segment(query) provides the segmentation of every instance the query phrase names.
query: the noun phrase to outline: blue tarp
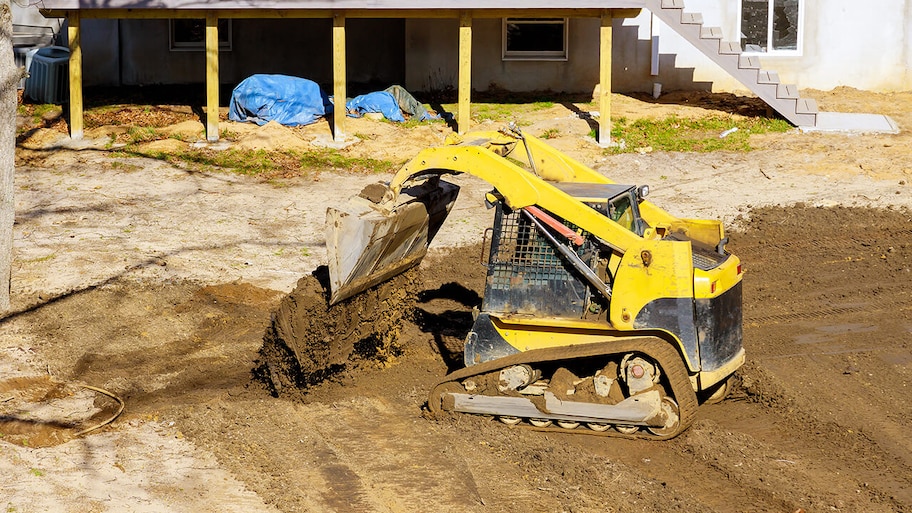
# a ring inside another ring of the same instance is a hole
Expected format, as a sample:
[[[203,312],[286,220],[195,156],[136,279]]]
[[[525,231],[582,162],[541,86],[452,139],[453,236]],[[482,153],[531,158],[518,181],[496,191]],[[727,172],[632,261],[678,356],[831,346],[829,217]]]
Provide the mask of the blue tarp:
[[[358,96],[350,100],[346,104],[346,110],[349,116],[354,117],[361,117],[364,113],[373,112],[377,112],[381,113],[388,119],[392,121],[401,122],[405,121],[396,98],[391,93],[384,91],[379,91]]]
[[[275,121],[283,125],[293,126],[310,124],[333,111],[333,105],[329,98],[315,82],[302,78],[280,75],[256,74],[245,79],[234,88],[229,105],[229,119],[233,121],[250,121],[263,125],[270,121]]]

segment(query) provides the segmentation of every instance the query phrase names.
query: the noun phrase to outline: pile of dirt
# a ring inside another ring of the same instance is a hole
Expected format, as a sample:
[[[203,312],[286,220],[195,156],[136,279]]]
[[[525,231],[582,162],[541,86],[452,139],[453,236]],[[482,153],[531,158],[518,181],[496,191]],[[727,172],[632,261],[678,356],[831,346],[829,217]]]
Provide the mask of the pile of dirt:
[[[352,297],[329,306],[328,270],[324,265],[311,274],[300,279],[293,291],[283,298],[278,308],[274,311],[260,351],[260,365],[254,372],[271,390],[274,395],[299,395],[302,390],[358,367],[359,362],[389,363],[403,351],[398,340],[404,324],[412,313],[421,285],[417,270],[410,270]]]

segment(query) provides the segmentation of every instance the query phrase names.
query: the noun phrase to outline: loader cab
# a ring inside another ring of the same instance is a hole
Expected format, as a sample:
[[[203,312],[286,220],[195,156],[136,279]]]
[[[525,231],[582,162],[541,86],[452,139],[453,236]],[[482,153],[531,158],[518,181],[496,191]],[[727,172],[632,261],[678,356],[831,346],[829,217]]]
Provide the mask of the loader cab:
[[[588,205],[637,235],[643,236],[644,231],[648,226],[640,215],[639,204],[648,193],[648,186],[639,186],[615,184],[567,182],[555,184],[557,188]]]
[[[495,209],[494,222],[490,234],[487,265],[488,269],[482,311],[495,315],[525,316],[579,319],[585,317],[592,304],[592,288],[580,273],[555,246],[536,224],[519,209],[513,211],[501,201],[490,202]],[[552,184],[557,188],[641,237],[647,225],[640,215],[639,203],[647,189],[629,185],[598,183],[560,182]],[[604,256],[600,243],[588,236],[581,245],[565,248],[575,252],[578,263],[596,270]],[[576,230],[572,222],[558,218],[558,222]]]

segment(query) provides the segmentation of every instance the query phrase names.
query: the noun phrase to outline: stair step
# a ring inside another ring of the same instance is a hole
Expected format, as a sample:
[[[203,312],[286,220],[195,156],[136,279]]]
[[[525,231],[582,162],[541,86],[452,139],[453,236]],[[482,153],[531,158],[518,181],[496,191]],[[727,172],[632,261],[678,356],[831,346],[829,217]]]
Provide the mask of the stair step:
[[[761,84],[780,84],[780,79],[776,71],[772,71],[760,70],[758,76],[757,82]]]
[[[744,69],[759,69],[761,66],[759,57],[755,55],[741,55],[739,58],[739,68]]]
[[[799,94],[797,86],[793,84],[778,84],[776,96],[780,99],[799,99]]]
[[[662,0],[661,7],[664,9],[684,9],[684,4],[683,0]]]
[[[737,55],[741,54],[742,50],[739,42],[725,41],[721,41],[720,46],[719,53],[726,55]]]
[[[796,108],[796,114],[815,114],[819,113],[817,104],[814,99],[806,98],[798,98]]]
[[[683,12],[681,16],[681,24],[695,24],[699,25],[703,24],[703,17],[701,13],[693,13]]]
[[[703,39],[717,39],[721,40],[723,36],[721,27],[702,27],[700,37]]]

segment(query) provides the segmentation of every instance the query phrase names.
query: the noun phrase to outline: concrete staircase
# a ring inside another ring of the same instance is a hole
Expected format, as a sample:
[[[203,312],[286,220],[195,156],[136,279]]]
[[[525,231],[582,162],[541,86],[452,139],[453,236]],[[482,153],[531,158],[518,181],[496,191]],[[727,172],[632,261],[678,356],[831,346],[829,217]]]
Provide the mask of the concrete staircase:
[[[647,0],[646,4],[655,15],[753,92],[781,115],[795,125],[804,128],[813,128],[817,125],[818,109],[815,100],[801,97],[795,85],[781,83],[777,72],[761,69],[759,57],[755,55],[742,55],[742,48],[739,42],[724,41],[721,28],[704,26],[702,14],[698,13],[684,12],[684,0]]]

